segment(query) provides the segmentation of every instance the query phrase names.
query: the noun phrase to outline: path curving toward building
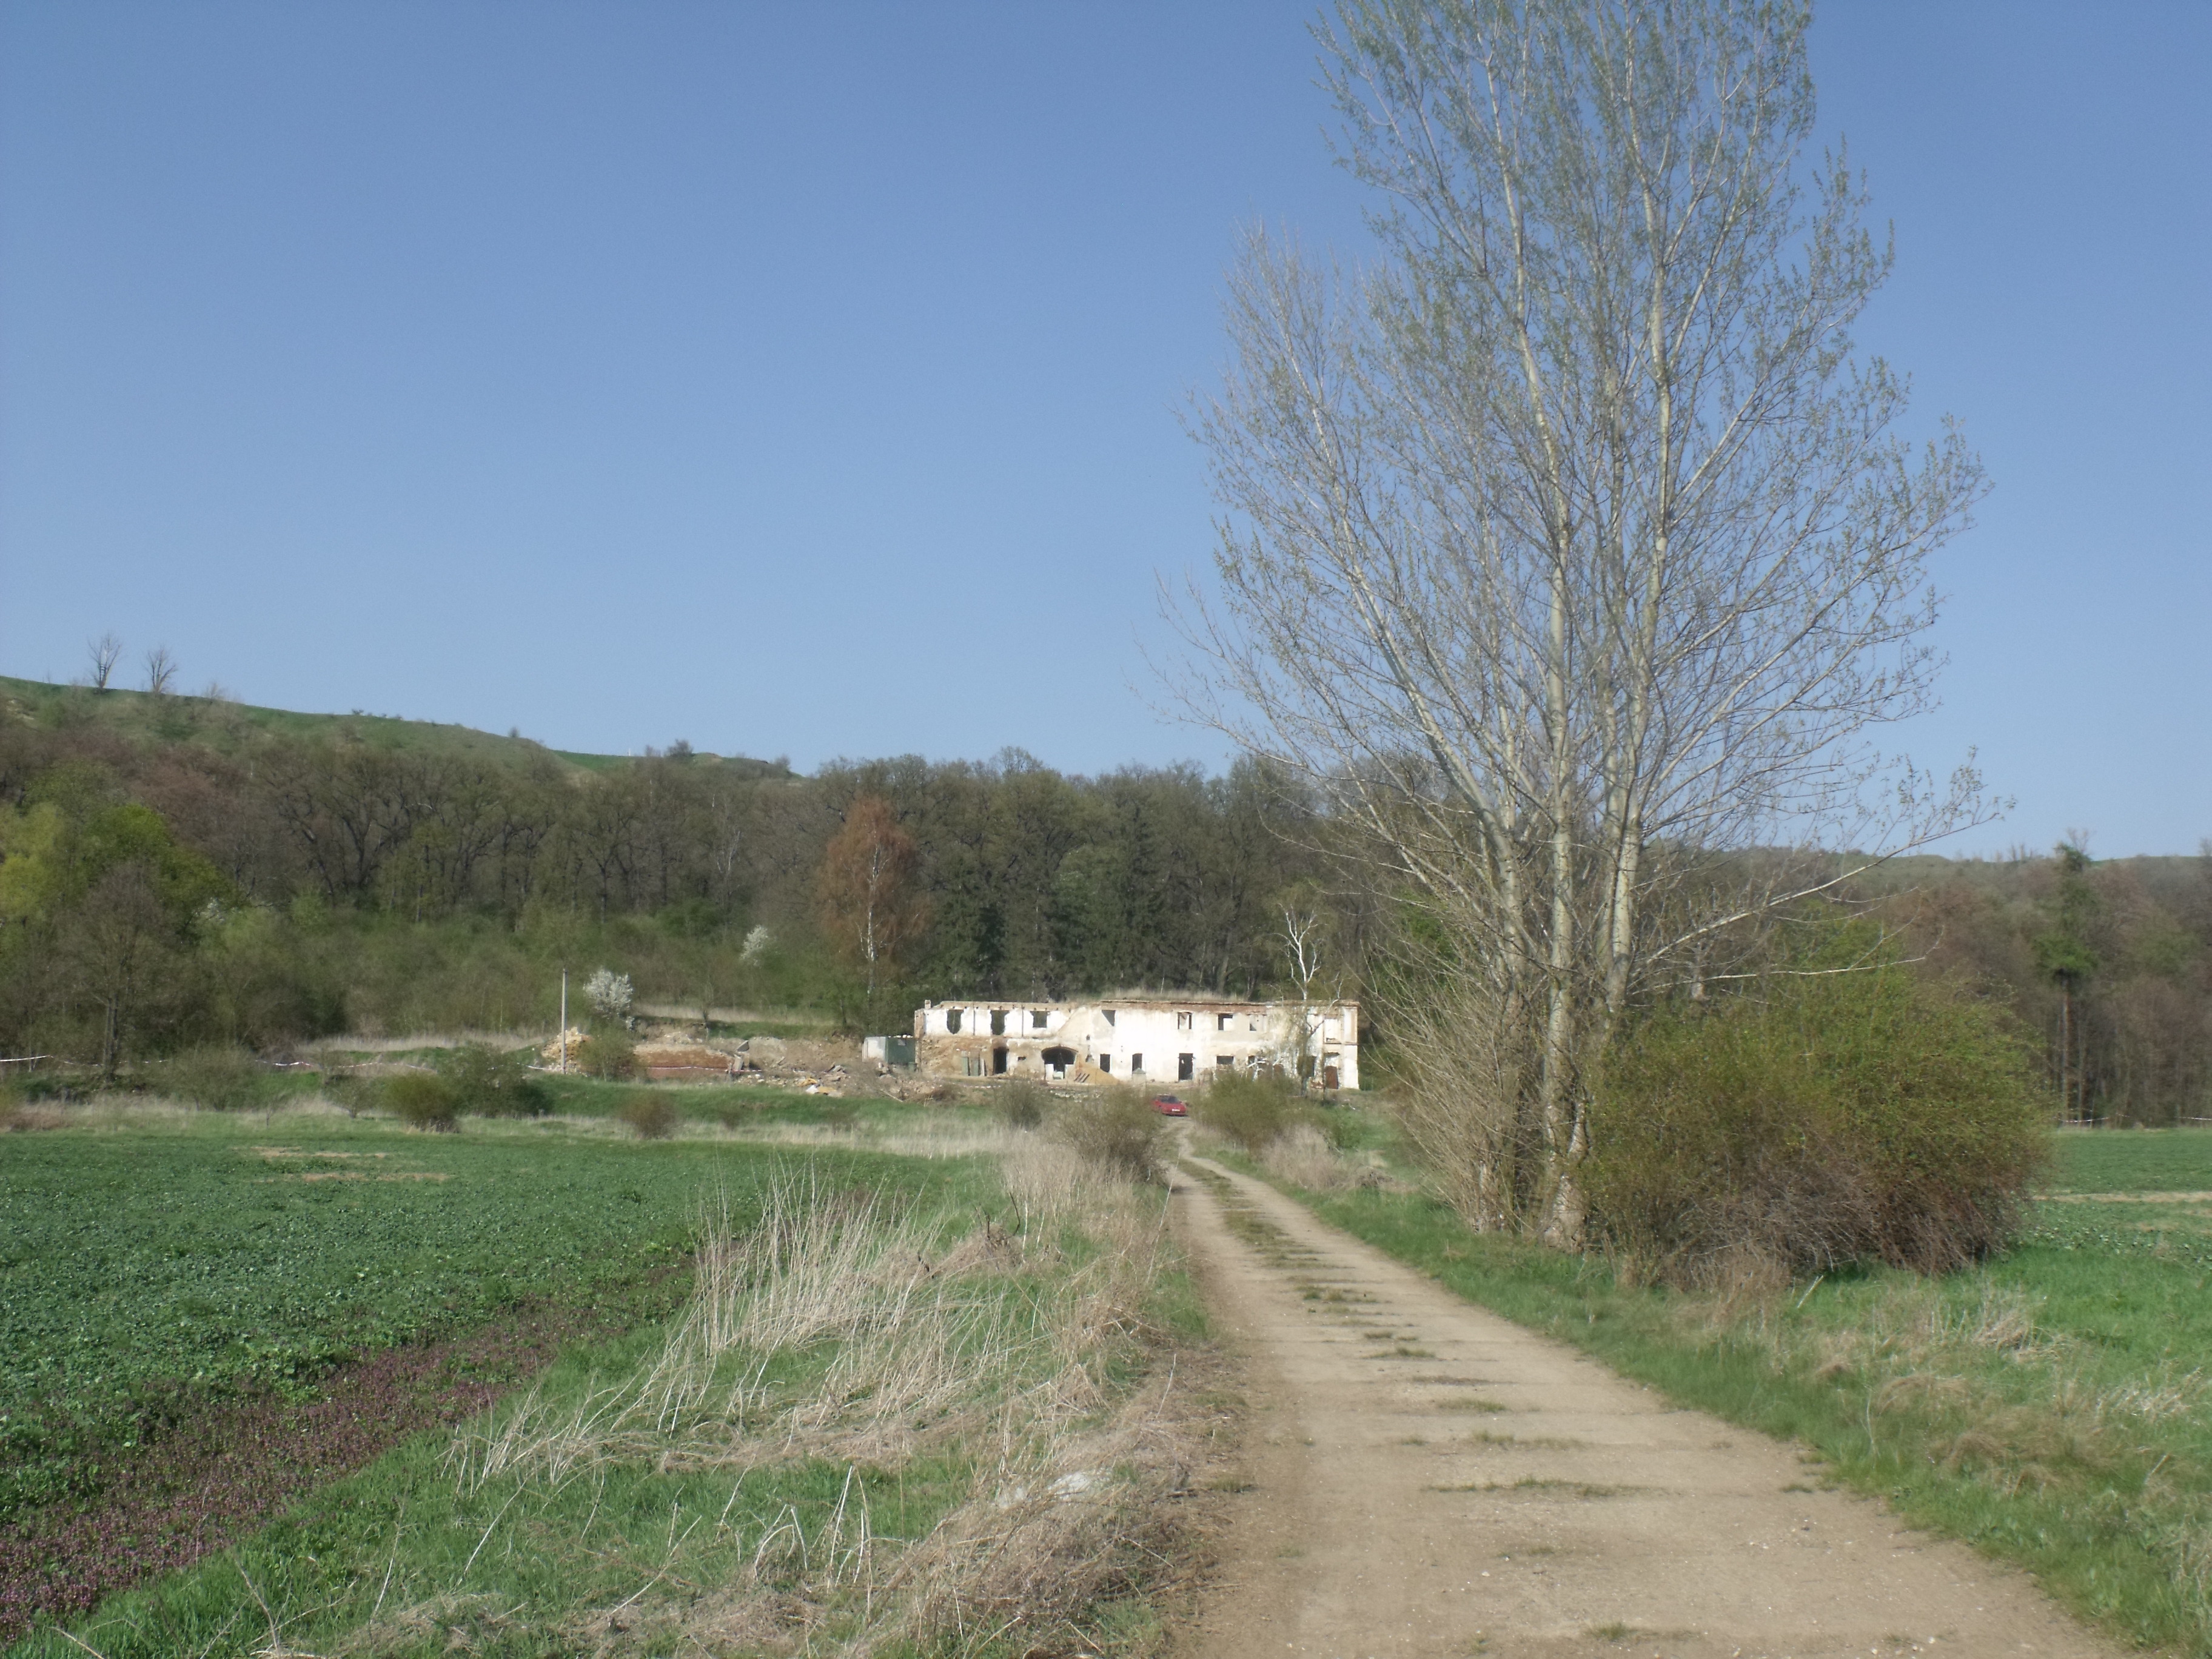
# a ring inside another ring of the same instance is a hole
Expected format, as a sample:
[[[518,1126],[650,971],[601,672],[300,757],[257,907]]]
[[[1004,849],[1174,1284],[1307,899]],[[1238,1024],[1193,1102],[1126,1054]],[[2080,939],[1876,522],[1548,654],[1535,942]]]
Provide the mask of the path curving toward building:
[[[1176,1176],[1177,1219],[1218,1330],[1245,1369],[1251,1412],[1237,1516],[1222,1542],[1218,1577],[1176,1648],[1190,1659],[1380,1659],[1380,1656],[1609,1656],[1611,1659],[1901,1659],[1911,1654],[1996,1659],[2106,1659],[2119,1651],[2053,1606],[2023,1574],[1990,1564],[1965,1547],[1907,1529],[1872,1499],[1815,1488],[1792,1448],[1698,1412],[1679,1409],[1590,1358],[1477,1308],[1258,1182],[1194,1157]]]

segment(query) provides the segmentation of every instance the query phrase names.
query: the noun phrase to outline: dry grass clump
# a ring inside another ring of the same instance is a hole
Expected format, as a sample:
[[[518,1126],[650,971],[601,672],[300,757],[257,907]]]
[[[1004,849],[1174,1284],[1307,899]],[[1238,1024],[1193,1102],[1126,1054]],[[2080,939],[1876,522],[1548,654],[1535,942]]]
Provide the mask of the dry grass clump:
[[[1171,1378],[1134,1396],[1096,1430],[1033,1444],[1030,1456],[1003,1462],[990,1491],[980,1492],[903,1557],[890,1588],[905,1593],[898,1633],[909,1643],[968,1649],[1021,1630],[1033,1633],[1031,1651],[1049,1650],[1036,1637],[1073,1624],[1088,1607],[1136,1588],[1174,1547],[1175,1517],[1161,1499],[1187,1487],[1194,1449],[1169,1401]]]
[[[1309,1122],[1294,1122],[1265,1146],[1259,1158],[1262,1168],[1273,1179],[1300,1188],[1322,1193],[1379,1188],[1384,1180],[1380,1170],[1338,1150],[1319,1127]]]
[[[1686,1306],[1678,1317],[1702,1320],[1701,1339],[1722,1335],[1735,1346],[1758,1352],[1779,1374],[1806,1376],[1865,1395],[1870,1431],[1879,1437],[1884,1414],[1903,1412],[1933,1426],[1933,1457],[1950,1468],[1972,1465],[2001,1492],[2049,1484],[2059,1473],[2117,1469],[2137,1454],[2142,1425],[2202,1413],[2212,1401],[2212,1378],[2169,1365],[2155,1376],[2111,1383],[2094,1377],[2095,1358],[2039,1324],[2039,1298],[2019,1289],[1985,1285],[1976,1302],[1960,1304],[1932,1281],[1901,1279],[1889,1284],[1841,1324],[1808,1324],[1777,1318],[1778,1302],[1747,1310],[1715,1303],[1700,1313]]]
[[[830,1190],[797,1176],[775,1186],[752,1225],[737,1229],[720,1210],[704,1228],[693,1296],[653,1356],[625,1379],[559,1403],[535,1395],[453,1440],[447,1466],[462,1495],[493,1502],[502,1487],[546,1494],[617,1464],[685,1474],[804,1462],[893,1471],[921,1454],[969,1461],[969,1492],[921,1538],[884,1537],[859,1485],[826,1521],[803,1524],[797,1512],[740,1543],[749,1563],[737,1581],[689,1600],[646,1598],[562,1632],[585,1651],[644,1642],[717,1650],[877,1652],[1061,1629],[1158,1556],[1169,1520],[1158,1500],[1183,1484],[1189,1458],[1162,1382],[1132,1391],[1120,1381],[1148,1336],[1145,1309],[1169,1255],[1161,1196],[1063,1139],[1004,1131],[1004,1182],[1021,1215],[1017,1229],[915,1209],[880,1191]]]

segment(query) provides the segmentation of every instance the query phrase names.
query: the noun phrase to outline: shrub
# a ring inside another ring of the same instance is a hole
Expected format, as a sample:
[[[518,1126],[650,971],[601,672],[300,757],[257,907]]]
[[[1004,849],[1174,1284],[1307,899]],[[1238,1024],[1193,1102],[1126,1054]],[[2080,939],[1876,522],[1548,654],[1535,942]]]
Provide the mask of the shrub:
[[[253,1105],[264,1081],[264,1068],[251,1053],[235,1047],[209,1047],[193,1050],[167,1061],[161,1069],[161,1085],[165,1091],[212,1110],[237,1110]]]
[[[523,1051],[501,1052],[480,1044],[467,1044],[451,1052],[441,1066],[441,1073],[455,1091],[461,1111],[480,1116],[543,1116],[551,1109],[552,1095],[542,1080],[532,1073]]]
[[[1307,1111],[1286,1080],[1274,1077],[1256,1079],[1234,1073],[1218,1076],[1197,1100],[1195,1109],[1200,1121],[1255,1158],[1294,1121],[1299,1121]]]
[[[1936,1273],[1998,1249],[2015,1229],[2027,1187],[2046,1157],[2048,1111],[2027,1050],[1996,1008],[1892,964],[1855,972],[1777,976],[1707,1011],[1670,1011],[1650,1019],[1616,1048],[1592,1114],[1592,1152],[1583,1169],[1595,1235],[1636,1273],[1693,1283],[1784,1269],[1802,1273],[1865,1261]]]
[[[637,1075],[636,1045],[628,1033],[618,1026],[594,1030],[584,1042],[580,1057],[572,1053],[571,1064],[604,1080],[623,1080]]]
[[[681,1118],[676,1106],[665,1097],[648,1092],[639,1092],[629,1097],[618,1110],[619,1120],[630,1127],[640,1139],[661,1139],[673,1137]]]
[[[461,1103],[456,1091],[445,1079],[430,1072],[407,1072],[386,1079],[383,1091],[386,1107],[412,1127],[433,1132],[453,1131]]]
[[[992,1109],[1008,1127],[1032,1130],[1042,1125],[1053,1102],[1049,1092],[1041,1083],[1029,1078],[1016,1078],[1000,1086],[992,1098]]]
[[[1057,1103],[1050,1115],[1050,1133],[1086,1158],[1114,1172],[1140,1182],[1158,1179],[1163,1171],[1159,1147],[1164,1123],[1146,1097],[1130,1086],[1115,1085],[1091,1091],[1081,1098]]]
[[[374,1079],[360,1075],[349,1066],[327,1066],[321,1076],[320,1093],[345,1110],[349,1116],[357,1117],[362,1110],[371,1109],[381,1103],[383,1097],[381,1088]]]
[[[1348,1158],[1318,1122],[1301,1119],[1293,1122],[1266,1147],[1260,1158],[1269,1176],[1315,1192],[1334,1192],[1382,1184],[1379,1172]]]

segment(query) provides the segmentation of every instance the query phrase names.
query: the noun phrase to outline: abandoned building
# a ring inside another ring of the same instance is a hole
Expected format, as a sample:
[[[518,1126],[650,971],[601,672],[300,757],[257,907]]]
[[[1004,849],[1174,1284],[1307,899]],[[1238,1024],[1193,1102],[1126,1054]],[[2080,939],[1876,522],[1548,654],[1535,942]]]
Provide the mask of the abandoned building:
[[[1358,1004],[1260,1002],[1199,996],[1176,998],[1113,998],[1085,1003],[968,1001],[925,1004],[914,1017],[914,1061],[924,1073],[945,1077],[1027,1076],[1048,1082],[1133,1082],[1142,1087],[1193,1082],[1215,1072],[1301,1071],[1299,1054],[1310,1057],[1311,1076],[1324,1089],[1358,1089]]]

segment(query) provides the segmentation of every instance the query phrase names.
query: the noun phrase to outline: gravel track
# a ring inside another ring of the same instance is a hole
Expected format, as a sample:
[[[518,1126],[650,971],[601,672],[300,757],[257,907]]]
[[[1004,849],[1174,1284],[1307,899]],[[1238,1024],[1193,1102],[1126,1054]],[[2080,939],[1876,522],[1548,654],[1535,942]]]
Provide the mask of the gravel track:
[[[1176,1650],[1192,1659],[1275,1659],[1279,1656],[1609,1656],[1611,1659],[1903,1659],[1908,1655],[2093,1659],[2120,1651],[2055,1607],[2025,1576],[1903,1525],[1872,1499],[1821,1489],[1791,1447],[1700,1413],[1679,1409],[1585,1355],[1476,1308],[1258,1182],[1195,1157],[1176,1176],[1176,1212],[1218,1328],[1244,1368],[1250,1408],[1240,1496],[1219,1545],[1218,1571]]]

